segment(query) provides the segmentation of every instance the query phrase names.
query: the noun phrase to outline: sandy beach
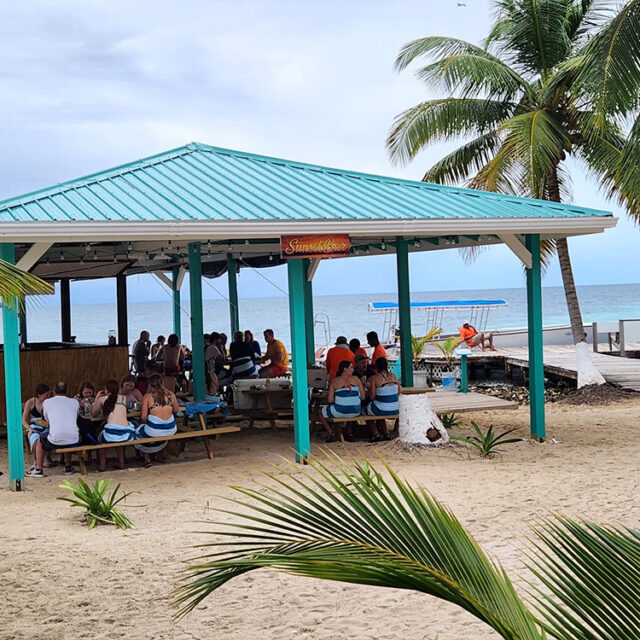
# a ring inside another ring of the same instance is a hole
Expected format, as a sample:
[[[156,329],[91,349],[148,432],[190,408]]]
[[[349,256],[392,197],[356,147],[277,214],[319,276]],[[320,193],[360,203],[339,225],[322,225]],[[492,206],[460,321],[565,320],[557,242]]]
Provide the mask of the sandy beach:
[[[215,445],[216,459],[212,462],[204,458],[200,443],[189,444],[184,458],[168,464],[103,474],[137,493],[129,498],[125,509],[138,529],[124,532],[109,526],[89,531],[81,523],[81,511],[55,499],[64,493],[58,486],[64,477],[60,468],[49,470],[47,478],[30,482],[25,493],[10,493],[4,476],[0,495],[1,522],[0,577],[3,586],[1,639],[137,638],[146,640],[159,639],[215,638],[219,640],[292,638],[315,640],[416,639],[443,640],[480,639],[497,637],[469,614],[421,594],[291,577],[260,570],[226,584],[186,619],[174,623],[168,597],[182,562],[191,555],[188,545],[209,539],[190,533],[200,527],[195,521],[215,517],[210,508],[220,503],[216,495],[232,495],[227,484],[251,484],[267,461],[275,462],[292,447],[292,430],[284,428],[274,432],[268,429],[224,435]],[[513,578],[523,571],[523,547],[531,522],[550,511],[640,528],[640,501],[635,499],[640,452],[637,442],[640,425],[640,399],[603,407],[579,407],[563,404],[547,405],[548,442],[539,445],[528,440],[506,447],[501,457],[484,461],[460,445],[413,455],[400,452],[392,445],[345,444],[345,451],[382,454],[402,475],[421,483],[454,511],[487,552],[498,557]],[[485,427],[492,423],[499,429],[517,427],[518,436],[528,435],[528,410],[464,415]],[[6,445],[0,448],[0,469],[6,472]],[[337,443],[328,446],[339,452],[343,446]],[[320,435],[314,438],[314,447],[320,447]],[[90,482],[100,476],[90,473]]]

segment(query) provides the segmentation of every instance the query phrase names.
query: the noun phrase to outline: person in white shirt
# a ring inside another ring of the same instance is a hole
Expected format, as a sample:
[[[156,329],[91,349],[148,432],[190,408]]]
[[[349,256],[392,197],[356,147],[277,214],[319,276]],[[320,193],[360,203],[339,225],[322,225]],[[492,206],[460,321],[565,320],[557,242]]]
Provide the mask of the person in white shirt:
[[[48,431],[44,432],[36,442],[34,447],[35,461],[35,469],[26,474],[31,477],[43,477],[42,464],[46,452],[62,447],[73,446],[79,444],[80,436],[77,422],[80,406],[77,400],[67,397],[67,384],[59,381],[54,388],[54,396],[45,400],[42,405],[44,418],[48,423]],[[71,453],[65,453],[65,474],[70,474],[76,472],[71,465]]]

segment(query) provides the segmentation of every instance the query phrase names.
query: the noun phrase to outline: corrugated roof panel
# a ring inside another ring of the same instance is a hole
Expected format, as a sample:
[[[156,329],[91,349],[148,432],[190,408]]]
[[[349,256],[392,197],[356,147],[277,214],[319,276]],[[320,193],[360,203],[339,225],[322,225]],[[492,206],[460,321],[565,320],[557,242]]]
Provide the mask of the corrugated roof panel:
[[[612,216],[609,212],[524,198],[347,171],[256,155],[191,143],[183,147],[52,187],[0,202],[0,220],[31,221],[82,220],[117,221],[263,220],[267,221],[310,220],[412,220],[534,218],[570,218],[594,216]]]

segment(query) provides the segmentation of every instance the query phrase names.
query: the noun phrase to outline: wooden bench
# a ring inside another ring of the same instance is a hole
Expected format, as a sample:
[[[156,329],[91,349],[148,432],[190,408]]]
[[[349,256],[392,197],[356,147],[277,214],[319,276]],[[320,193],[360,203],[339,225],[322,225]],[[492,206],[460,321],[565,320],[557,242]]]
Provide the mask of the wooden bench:
[[[392,415],[379,416],[373,415],[362,415],[351,418],[329,418],[326,420],[336,428],[338,437],[341,442],[345,442],[342,431],[342,425],[344,424],[365,421],[363,422],[383,420],[396,420],[400,417],[397,413]]]
[[[213,459],[213,451],[208,437],[212,436],[216,437],[221,434],[241,431],[239,427],[229,426],[205,429],[197,429],[180,432],[173,435],[154,438],[144,438],[122,442],[106,443],[94,445],[86,445],[71,447],[67,447],[54,449],[51,453],[77,453],[81,474],[87,476],[87,471],[85,458],[86,452],[96,450],[130,446],[138,444],[146,444],[200,437],[204,437],[205,448],[209,459]]]

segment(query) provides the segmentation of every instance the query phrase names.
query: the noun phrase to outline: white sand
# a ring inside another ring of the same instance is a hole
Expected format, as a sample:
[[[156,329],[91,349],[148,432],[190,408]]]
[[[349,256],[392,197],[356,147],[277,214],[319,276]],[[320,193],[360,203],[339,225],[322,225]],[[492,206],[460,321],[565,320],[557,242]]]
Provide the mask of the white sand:
[[[476,640],[497,637],[468,614],[423,594],[290,577],[268,571],[256,571],[228,583],[187,619],[174,623],[168,601],[178,568],[191,553],[186,547],[200,538],[189,533],[198,527],[195,521],[212,516],[208,508],[218,503],[216,494],[230,495],[228,483],[250,484],[265,460],[275,461],[280,453],[287,455],[293,443],[290,429],[224,435],[216,444],[217,460],[209,462],[195,443],[185,459],[163,466],[104,474],[137,493],[127,502],[145,506],[125,508],[138,527],[126,533],[108,526],[89,531],[80,522],[80,511],[54,499],[64,492],[57,487],[63,477],[60,469],[49,470],[49,478],[29,483],[29,491],[15,494],[6,489],[6,475],[0,479],[1,540],[0,545],[0,639],[69,639],[73,638],[200,639],[402,639]],[[422,455],[399,453],[387,445],[375,445],[400,473],[419,482],[453,510],[486,550],[498,557],[513,577],[522,570],[522,550],[529,523],[550,510],[640,528],[640,501],[636,499],[639,463],[640,400],[597,409],[548,404],[548,435],[559,440],[541,445],[526,441],[508,447],[500,459],[482,460],[458,447],[427,451]],[[484,427],[493,422],[500,429],[516,425],[520,436],[528,435],[528,412],[524,407],[516,412],[478,413],[472,416]],[[0,450],[0,469],[6,472],[6,447]],[[360,445],[345,445],[353,453]]]

